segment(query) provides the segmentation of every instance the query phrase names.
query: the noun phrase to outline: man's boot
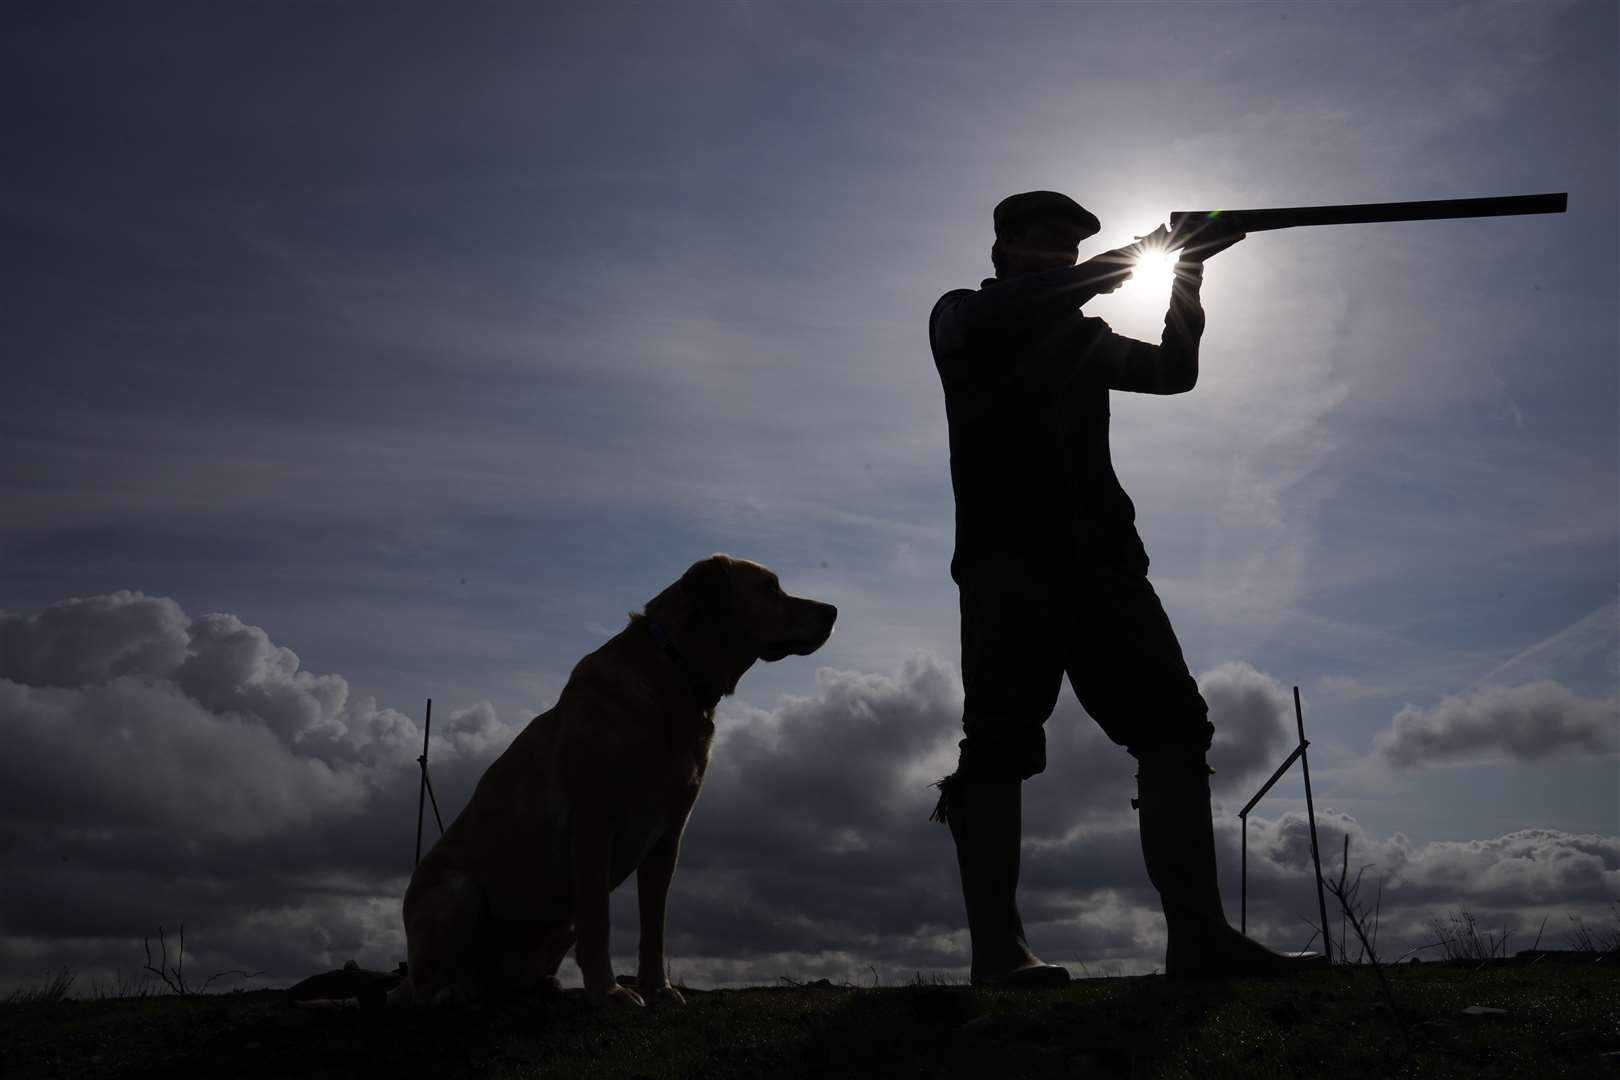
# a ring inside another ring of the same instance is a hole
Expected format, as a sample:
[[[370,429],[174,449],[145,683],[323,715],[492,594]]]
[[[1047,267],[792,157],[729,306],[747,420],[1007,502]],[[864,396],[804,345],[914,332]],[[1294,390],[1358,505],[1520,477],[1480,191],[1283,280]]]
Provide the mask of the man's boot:
[[[1005,988],[1033,988],[1065,985],[1070,979],[1066,968],[1042,962],[1029,950],[1016,905],[1016,891],[1019,874],[1021,833],[1021,780],[967,781],[953,775],[940,782],[941,798],[932,818],[948,824],[955,844],[972,945],[971,982],[976,985]]]
[[[1232,928],[1225,917],[1219,892],[1207,766],[1202,754],[1178,759],[1162,758],[1140,762],[1137,806],[1142,847],[1150,880],[1159,892],[1169,931],[1165,967],[1168,977],[1209,978],[1288,974],[1327,967],[1327,958],[1319,954],[1284,955],[1271,951]]]

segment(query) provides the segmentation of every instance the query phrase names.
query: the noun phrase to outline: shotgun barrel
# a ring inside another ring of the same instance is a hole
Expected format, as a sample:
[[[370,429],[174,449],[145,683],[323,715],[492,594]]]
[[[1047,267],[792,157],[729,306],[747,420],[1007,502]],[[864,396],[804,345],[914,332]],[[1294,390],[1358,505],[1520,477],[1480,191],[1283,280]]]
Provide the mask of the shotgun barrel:
[[[1180,234],[1184,225],[1228,215],[1238,217],[1247,233],[1293,227],[1559,213],[1567,210],[1567,192],[1482,198],[1233,210],[1180,211],[1170,214],[1171,234]],[[1173,247],[1185,245],[1184,239]]]

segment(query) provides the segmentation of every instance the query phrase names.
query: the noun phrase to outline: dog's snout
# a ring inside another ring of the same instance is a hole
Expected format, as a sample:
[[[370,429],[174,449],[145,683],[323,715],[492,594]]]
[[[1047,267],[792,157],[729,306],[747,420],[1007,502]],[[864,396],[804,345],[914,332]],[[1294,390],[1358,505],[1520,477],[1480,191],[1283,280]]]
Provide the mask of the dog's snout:
[[[816,633],[823,644],[833,633],[839,610],[832,604],[812,600],[812,606],[810,612],[812,623],[817,628]]]

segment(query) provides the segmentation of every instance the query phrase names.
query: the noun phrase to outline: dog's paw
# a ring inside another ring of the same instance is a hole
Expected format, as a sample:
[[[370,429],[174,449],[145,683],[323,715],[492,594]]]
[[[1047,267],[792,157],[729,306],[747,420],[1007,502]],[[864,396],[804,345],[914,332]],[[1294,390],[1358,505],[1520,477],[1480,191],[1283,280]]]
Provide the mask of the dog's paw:
[[[666,984],[651,991],[647,997],[647,1004],[654,1007],[667,1006],[686,1006],[686,1001],[683,995],[672,985]]]
[[[622,1008],[643,1007],[645,1003],[640,995],[634,990],[624,986],[613,985],[604,992],[588,994],[590,999],[595,1004],[609,1007]]]

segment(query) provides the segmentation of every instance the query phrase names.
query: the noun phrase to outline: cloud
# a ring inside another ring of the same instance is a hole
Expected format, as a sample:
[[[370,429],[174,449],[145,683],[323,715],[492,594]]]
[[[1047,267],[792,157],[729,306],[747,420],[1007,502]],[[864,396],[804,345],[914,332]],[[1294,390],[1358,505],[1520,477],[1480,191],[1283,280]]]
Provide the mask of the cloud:
[[[350,702],[348,682],[340,675],[306,672],[294,650],[275,644],[264,630],[223,612],[189,618],[174,600],[123,590],[109,595],[59,602],[36,616],[0,615],[0,680],[11,684],[9,704],[19,719],[44,723],[44,737],[59,738],[68,726],[79,725],[86,750],[122,740],[126,752],[159,749],[130,743],[137,738],[178,739],[191,746],[216,738],[274,745],[280,753],[334,767],[399,765],[419,754],[420,734],[413,720],[368,698]],[[500,723],[487,703],[452,715],[435,738],[431,758],[483,756],[509,742],[517,730]],[[173,712],[172,720],[143,722],[143,715]],[[38,720],[42,710],[60,713],[64,718],[48,722]],[[196,729],[187,736],[174,735],[189,724]]]
[[[382,968],[404,957],[399,905],[410,864],[420,733],[410,718],[352,695],[340,674],[305,672],[295,653],[233,614],[188,615],[171,599],[119,593],[56,604],[34,617],[0,617],[0,715],[10,752],[0,763],[0,971],[22,979],[69,963],[90,983],[138,971],[141,936],[184,922],[195,971],[263,970],[273,986],[355,959]],[[950,832],[928,821],[937,779],[954,768],[963,694],[954,668],[921,654],[888,673],[819,669],[813,694],[784,697],[767,710],[731,698],[722,706],[710,772],[687,835],[669,906],[670,957],[677,973],[699,985],[772,981],[776,976],[903,979],[918,971],[962,974],[969,954]],[[1025,835],[1020,903],[1034,947],[1056,960],[1110,970],[1147,971],[1161,962],[1164,930],[1129,806],[1134,764],[1065,693],[1048,725],[1048,771],[1024,786]],[[1352,839],[1351,861],[1384,881],[1383,935],[1400,950],[1422,944],[1430,920],[1460,906],[1507,927],[1570,911],[1602,920],[1620,887],[1620,838],[1528,829],[1488,840],[1423,844],[1367,834],[1355,819],[1324,806],[1317,815],[1326,871],[1335,871],[1344,836]],[[1291,742],[1290,700],[1283,685],[1247,663],[1214,667],[1199,679],[1219,734],[1211,753],[1221,785],[1268,770]],[[1249,819],[1249,929],[1276,947],[1301,947],[1317,921],[1308,829],[1301,815]],[[448,819],[517,730],[483,703],[449,711],[433,735],[434,784]],[[633,887],[612,899],[617,962],[632,967],[638,931]],[[1239,823],[1218,809],[1217,838],[1224,895],[1238,895]]]
[[[1226,791],[1248,776],[1273,770],[1297,741],[1290,690],[1245,662],[1225,662],[1198,677],[1199,687],[1209,707],[1216,734],[1208,756],[1215,775],[1211,780],[1217,792]]]
[[[1366,832],[1352,815],[1325,809],[1316,815],[1324,875],[1336,877],[1343,865],[1345,838],[1350,839],[1349,872],[1367,865],[1369,877],[1383,878],[1386,896],[1401,904],[1500,908],[1538,904],[1603,905],[1620,896],[1620,837],[1570,833],[1548,829],[1524,829],[1489,839],[1414,844],[1401,832],[1382,839]],[[1278,883],[1308,881],[1313,875],[1308,821],[1303,814],[1290,812],[1273,821],[1250,816],[1248,841],[1250,880]]]
[[[1436,939],[1432,925],[1463,911],[1475,916],[1483,929],[1514,931],[1513,949],[1530,947],[1532,935],[1546,931],[1543,947],[1569,947],[1562,936],[1568,920],[1586,917],[1604,924],[1612,920],[1612,905],[1620,895],[1620,837],[1530,828],[1487,839],[1414,844],[1400,832],[1384,838],[1370,834],[1350,815],[1325,809],[1316,816],[1324,877],[1336,879],[1344,866],[1347,837],[1349,875],[1364,869],[1364,900],[1380,890],[1379,949],[1385,959],[1420,950]],[[1275,820],[1249,818],[1248,862],[1251,929],[1260,924],[1259,936],[1281,943],[1291,926],[1317,922],[1308,820],[1301,814],[1291,812]],[[1227,896],[1235,894],[1236,861],[1234,825],[1223,831],[1223,885]],[[1336,907],[1328,897],[1330,924]]]
[[[1567,752],[1612,753],[1620,742],[1620,719],[1614,699],[1582,698],[1555,681],[1540,680],[1513,687],[1490,687],[1459,695],[1447,696],[1429,710],[1408,704],[1396,714],[1388,731],[1378,734],[1375,745],[1386,760],[1398,767],[1409,768],[1432,762],[1469,758],[1497,751],[1528,762]]]
[[[324,761],[296,753],[265,725],[240,716],[211,713],[168,683],[123,676],[81,689],[40,689],[0,680],[0,715],[5,717],[11,751],[0,764],[1,804],[12,819],[45,819],[82,827],[114,820],[170,830],[187,838],[245,839],[303,825],[322,815],[353,812],[368,795],[363,777],[335,771]]]
[[[10,886],[0,898],[0,956],[18,961],[46,950],[101,971],[161,923],[205,931],[187,947],[228,951],[241,958],[218,966],[295,975],[346,943],[385,942],[386,953],[401,952],[398,904],[410,858],[421,733],[413,720],[368,698],[353,698],[343,676],[303,671],[297,654],[234,614],[190,616],[172,599],[122,592],[53,604],[37,615],[0,615],[0,727],[8,746],[0,761],[0,873]],[[434,728],[431,751],[436,789],[452,815],[483,769],[517,732],[485,702],[450,711]],[[272,924],[301,937],[254,937]],[[367,910],[365,934],[342,929]],[[305,932],[316,912],[325,930]]]
[[[186,616],[175,601],[124,590],[109,595],[61,601],[35,617],[0,614],[0,677],[25,685],[44,687],[74,687],[103,682],[125,674],[169,674],[185,659],[188,645]]]
[[[891,675],[819,670],[816,694],[728,718],[685,844],[671,902],[671,956],[688,977],[741,982],[804,972],[836,978],[868,977],[866,962],[897,979],[915,970],[960,971],[968,959],[953,850],[947,832],[924,820],[933,798],[929,781],[953,767],[962,700],[955,674],[933,659],[919,656]],[[1049,768],[1024,786],[1025,841],[1020,903],[1034,947],[1062,960],[1135,971],[1154,968],[1163,952],[1163,922],[1144,870],[1134,816],[1127,810],[1133,764],[1065,694],[1048,725]],[[1405,951],[1433,938],[1428,921],[1463,906],[1510,926],[1534,925],[1527,911],[1601,913],[1620,885],[1620,839],[1532,829],[1489,840],[1413,845],[1405,836],[1374,837],[1348,815],[1324,807],[1318,814],[1324,871],[1336,872],[1344,838],[1350,836],[1352,869],[1372,862],[1369,879],[1385,878],[1384,916],[1391,948]],[[1211,753],[1223,791],[1273,767],[1293,741],[1292,700],[1285,686],[1247,664],[1227,662],[1199,677],[1219,734]],[[1309,831],[1304,815],[1288,814],[1275,821],[1251,817],[1249,826],[1250,928],[1278,949],[1304,947],[1317,920]],[[1238,896],[1241,846],[1238,821],[1217,809],[1219,860],[1225,896]],[[625,954],[636,933],[632,906],[620,897],[614,937]]]

